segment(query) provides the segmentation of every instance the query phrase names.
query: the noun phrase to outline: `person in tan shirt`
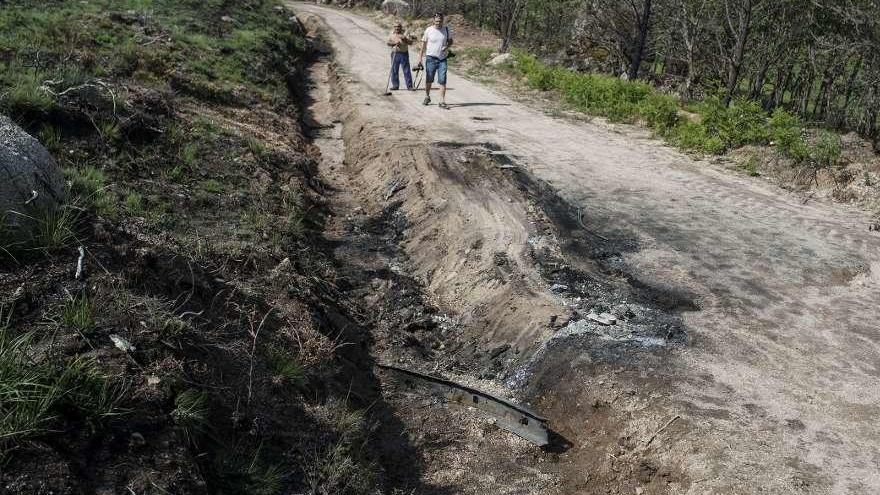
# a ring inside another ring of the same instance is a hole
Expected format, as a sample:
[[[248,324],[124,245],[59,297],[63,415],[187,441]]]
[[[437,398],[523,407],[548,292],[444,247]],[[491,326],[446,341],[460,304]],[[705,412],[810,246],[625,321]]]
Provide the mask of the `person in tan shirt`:
[[[415,41],[415,37],[410,35],[404,31],[403,26],[401,22],[396,22],[386,44],[392,47],[392,55],[393,59],[392,63],[391,90],[398,90],[400,85],[399,76],[400,69],[402,69],[407,89],[413,91],[413,83],[409,57],[409,53],[410,45]]]

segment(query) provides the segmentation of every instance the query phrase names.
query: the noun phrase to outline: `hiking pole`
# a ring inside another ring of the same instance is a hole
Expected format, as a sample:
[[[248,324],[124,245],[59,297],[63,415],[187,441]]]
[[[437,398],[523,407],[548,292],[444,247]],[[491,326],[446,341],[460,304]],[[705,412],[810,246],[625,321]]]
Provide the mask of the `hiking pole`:
[[[424,70],[421,64],[418,64],[414,70],[415,73],[416,71],[416,83],[414,87],[414,91],[418,91],[422,81],[424,73]]]
[[[392,94],[390,90],[390,86],[392,78],[394,71],[394,53],[392,50],[391,57],[391,67],[390,67],[388,79],[385,91],[381,96],[391,96]]]

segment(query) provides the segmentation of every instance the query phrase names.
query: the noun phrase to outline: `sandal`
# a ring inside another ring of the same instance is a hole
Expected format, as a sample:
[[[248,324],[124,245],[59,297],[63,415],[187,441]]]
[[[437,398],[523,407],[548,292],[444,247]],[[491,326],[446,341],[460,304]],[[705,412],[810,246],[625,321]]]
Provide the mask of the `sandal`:
[[[441,102],[439,105],[440,108],[444,109],[448,109],[449,107],[445,102]]]
[[[423,101],[423,105],[426,105],[424,106],[430,105],[431,101],[431,100],[429,96],[426,96]]]

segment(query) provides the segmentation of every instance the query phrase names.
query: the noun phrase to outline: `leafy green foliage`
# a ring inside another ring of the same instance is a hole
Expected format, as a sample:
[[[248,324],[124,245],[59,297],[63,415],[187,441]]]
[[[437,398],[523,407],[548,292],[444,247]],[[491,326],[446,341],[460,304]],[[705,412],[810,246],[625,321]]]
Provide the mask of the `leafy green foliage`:
[[[770,138],[775,144],[782,154],[798,162],[806,160],[809,156],[809,150],[803,136],[803,125],[800,119],[796,116],[782,109],[778,109],[772,114],[769,125],[769,132]]]
[[[681,149],[701,152],[709,154],[719,154],[724,152],[726,148],[724,143],[720,137],[709,135],[708,129],[704,126],[697,122],[687,121],[683,121],[671,130],[667,136],[670,142]]]
[[[641,118],[651,127],[659,132],[665,132],[675,126],[679,119],[677,101],[672,97],[657,93],[644,83],[626,81],[605,75],[576,73],[565,69],[548,66],[533,56],[520,52],[515,52],[517,70],[524,75],[528,84],[533,88],[544,91],[551,90],[559,91],[567,103],[584,112],[603,116],[613,121],[622,122],[633,122]]]
[[[821,167],[832,167],[837,165],[840,160],[842,152],[842,145],[840,135],[827,131],[822,131],[817,138],[812,151],[812,158],[817,165]]]
[[[803,137],[803,125],[799,118],[784,110],[777,109],[770,118],[757,101],[739,99],[726,106],[718,98],[710,98],[695,105],[692,110],[696,114],[694,120],[681,120],[679,100],[658,92],[642,82],[627,81],[605,75],[579,73],[545,64],[536,57],[520,51],[515,51],[516,71],[523,76],[530,87],[544,91],[557,90],[565,101],[580,111],[605,117],[615,122],[633,122],[640,120],[672,144],[682,149],[710,154],[722,154],[728,150],[751,144],[764,146],[773,140],[781,153],[799,163],[809,159],[819,166],[832,166],[840,160],[841,149],[839,136],[829,133],[822,133],[811,148]]]
[[[737,148],[746,144],[765,144],[768,140],[767,117],[765,113],[758,103],[745,100],[734,101],[730,106],[724,106],[718,99],[709,99],[697,107],[701,118],[701,124],[705,127],[707,136],[717,137],[724,145],[725,149]]]

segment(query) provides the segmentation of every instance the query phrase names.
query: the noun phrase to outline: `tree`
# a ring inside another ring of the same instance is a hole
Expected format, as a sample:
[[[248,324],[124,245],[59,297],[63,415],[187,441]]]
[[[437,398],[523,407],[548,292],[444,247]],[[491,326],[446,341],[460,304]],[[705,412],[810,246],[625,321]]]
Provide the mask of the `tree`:
[[[649,45],[653,8],[653,0],[588,0],[586,7],[585,24],[585,33],[592,43],[605,49],[626,66],[626,75],[631,79],[637,78],[646,55],[646,51]]]

